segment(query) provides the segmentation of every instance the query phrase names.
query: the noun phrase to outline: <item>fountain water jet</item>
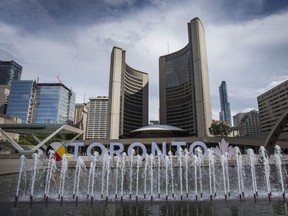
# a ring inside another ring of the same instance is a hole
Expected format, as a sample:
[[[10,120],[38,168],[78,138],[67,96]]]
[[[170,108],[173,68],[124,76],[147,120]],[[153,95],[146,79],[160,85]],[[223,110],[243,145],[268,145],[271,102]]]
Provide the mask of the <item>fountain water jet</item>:
[[[262,162],[263,160],[265,174],[266,186],[267,188],[268,198],[271,199],[271,192],[270,177],[270,173],[269,158],[267,154],[266,150],[262,145],[259,150],[259,151],[261,158]]]
[[[99,155],[99,154],[96,150],[94,153],[93,161],[92,172],[91,187],[90,194],[91,200],[91,204],[93,203],[94,195],[94,185],[95,177],[95,173],[97,158]]]
[[[133,175],[133,164],[135,155],[135,151],[133,148],[132,151],[130,158],[130,163],[129,172],[130,170],[129,175],[130,179],[129,183],[130,199],[132,198],[132,191]]]
[[[63,202],[64,190],[66,175],[68,168],[68,163],[67,156],[64,154],[62,158],[61,170],[60,177],[60,181],[59,194],[59,198],[61,198],[61,203]]]
[[[179,152],[177,153],[179,153],[178,157],[179,165],[179,171],[180,175],[179,173],[180,179],[180,191],[181,201],[183,198],[183,187],[182,172],[182,156],[183,152],[182,148],[179,148]]]
[[[126,154],[125,151],[122,155],[121,166],[121,201],[123,201],[124,185],[124,176],[126,165]]]
[[[136,201],[138,201],[138,199],[139,193],[138,195],[139,187],[139,171],[141,164],[141,156],[139,155],[136,156],[137,160],[137,164],[136,177]]]
[[[284,200],[285,198],[285,194],[284,183],[282,169],[282,165],[281,156],[282,158],[281,152],[281,148],[277,145],[276,144],[275,149],[274,158],[276,165],[279,177],[280,177],[280,178],[279,182],[280,181],[283,197]]]
[[[223,179],[223,183],[224,191],[225,199],[227,199],[227,195],[226,180],[226,174],[225,170],[226,166],[225,163],[227,163],[227,157],[224,156],[226,155],[222,155],[221,160],[222,171]]]
[[[184,153],[185,153],[184,158],[185,156],[185,175],[186,185],[185,183],[186,189],[186,197],[188,198],[189,191],[188,184],[189,184],[188,181],[188,167],[189,169],[188,165],[189,153],[187,149],[188,148],[185,148]]]
[[[195,184],[194,182],[195,188],[195,197],[197,201],[198,199],[198,188],[197,183],[198,185],[197,176],[197,172],[198,160],[199,160],[197,155],[194,155],[194,159],[193,163],[194,167],[194,176]]]
[[[247,149],[246,151],[249,157],[250,166],[251,170],[252,181],[252,185],[254,196],[255,201],[256,199],[256,198],[258,195],[257,183],[256,178],[255,166],[256,160],[256,155],[255,155],[253,150],[251,149]]]
[[[22,176],[23,171],[24,173],[25,161],[25,157],[26,156],[22,155],[20,157],[20,164],[19,175],[18,179],[16,192],[15,199],[15,203],[17,203],[19,194],[19,190]]]
[[[148,155],[146,155],[145,163],[144,168],[144,199],[146,199],[147,184],[147,171],[150,160],[150,156]]]
[[[106,202],[108,201],[109,191],[109,181],[111,168],[110,163],[112,159],[111,156],[107,156],[106,165],[107,163],[106,168],[107,168],[107,172],[106,187]]]
[[[199,172],[199,176],[200,190],[200,195],[201,199],[203,195],[203,189],[202,174],[202,159],[203,161],[202,154],[203,156],[202,151],[203,150],[199,147],[197,147],[196,150],[196,154],[198,159],[197,162]]]
[[[140,155],[135,156],[127,158],[126,153],[122,153],[123,157],[119,157],[115,156],[117,160],[112,160],[110,155],[106,149],[102,151],[103,161],[96,166],[96,162],[99,157],[97,152],[95,152],[90,164],[89,175],[83,175],[83,170],[86,168],[82,157],[78,157],[75,172],[73,172],[74,178],[74,186],[73,183],[73,178],[69,178],[68,165],[68,161],[65,155],[63,155],[61,167],[59,174],[59,181],[54,181],[54,173],[58,174],[52,152],[50,152],[48,163],[48,168],[45,169],[46,179],[44,183],[45,187],[45,199],[50,194],[57,194],[61,199],[61,206],[63,201],[64,193],[69,192],[64,186],[71,184],[73,187],[73,195],[76,200],[77,206],[79,194],[87,193],[87,197],[91,196],[91,204],[93,203],[94,187],[96,188],[96,194],[105,194],[106,200],[110,199],[109,189],[115,188],[115,198],[117,198],[121,180],[121,202],[127,194],[127,200],[135,195],[137,202],[141,194],[141,190],[144,185],[144,199],[146,199],[147,187],[147,179],[150,184],[151,201],[153,201],[156,189],[159,195],[164,196],[164,187],[161,195],[161,182],[165,180],[165,195],[167,201],[170,191],[174,200],[174,192],[178,200],[183,199],[183,192],[189,195],[189,180],[195,189],[196,201],[198,198],[198,190],[202,193],[205,200],[205,189],[207,188],[211,200],[218,189],[216,182],[217,175],[223,176],[224,187],[218,185],[225,194],[226,199],[231,187],[232,191],[239,190],[239,198],[242,199],[244,192],[244,186],[252,186],[255,200],[257,196],[257,184],[262,185],[258,188],[265,188],[265,192],[271,193],[271,189],[281,184],[281,190],[285,199],[285,182],[282,157],[280,148],[276,146],[274,157],[274,162],[269,160],[265,149],[261,147],[259,152],[261,156],[261,163],[256,161],[256,156],[252,150],[247,150],[247,158],[242,159],[239,147],[231,148],[221,146],[218,151],[213,148],[208,149],[208,156],[207,160],[203,157],[207,154],[202,152],[202,148],[195,148],[195,153],[191,161],[193,166],[191,172],[193,176],[189,176],[190,153],[185,149],[179,149],[177,153],[177,158],[170,152],[161,156],[159,151],[156,159],[153,154],[146,156],[144,164],[142,167],[142,159]],[[27,171],[32,181],[31,188],[34,192],[33,182],[35,182],[35,190],[38,185],[35,181],[42,172],[35,174],[38,166],[42,161],[37,159],[36,154],[33,154],[33,165]],[[20,170],[16,193],[18,198],[20,187],[24,186],[21,181],[23,180],[24,158]],[[250,165],[247,170],[251,171],[251,181],[244,181],[245,168],[242,163],[246,163]],[[271,169],[269,162],[273,163],[278,174],[273,178],[269,178],[271,170],[274,166]],[[215,155],[221,155],[219,169],[216,165]],[[258,178],[257,173],[263,173],[263,178]],[[236,155],[234,159],[230,157],[234,151]],[[85,181],[88,185],[84,186],[80,179]],[[127,164],[129,172],[124,171]],[[135,180],[135,189],[131,186]],[[229,171],[233,177],[229,178]],[[95,177],[99,173],[99,180]],[[174,191],[174,183],[177,190]],[[22,196],[25,196],[25,188]],[[176,166],[173,165],[177,159]],[[258,183],[254,184],[257,178]],[[195,185],[191,182],[195,180]]]
[[[158,160],[158,198],[160,198],[161,190],[161,151],[159,151],[157,152]]]
[[[153,183],[153,179],[154,181],[153,176],[153,169],[154,161],[154,157],[151,153],[150,158],[150,178],[151,186],[150,184],[151,188],[151,201],[153,201],[153,185],[154,187]]]
[[[101,199],[103,198],[104,190],[105,182],[106,168],[107,162],[109,155],[108,156],[108,152],[105,148],[102,164],[102,174],[101,178],[102,176],[101,183]]]
[[[168,174],[169,164],[170,161],[168,156],[166,154],[165,156],[165,172],[166,180],[165,184],[166,188],[165,193],[166,191],[165,196],[166,194],[166,200],[168,200],[168,190],[169,176]]]
[[[115,182],[115,199],[117,199],[118,193],[118,177],[119,173],[118,175],[119,169],[120,158],[118,156],[116,162],[116,166],[115,173],[116,171],[115,176],[116,176],[115,179],[116,179]]]
[[[74,181],[73,192],[73,199],[76,195],[76,206],[78,203],[79,193],[80,177],[84,169],[85,171],[86,169],[85,164],[82,158],[80,157],[78,157],[76,166],[75,171]]]
[[[45,190],[44,195],[44,199],[46,199],[46,203],[47,203],[49,194],[50,186],[52,175],[53,175],[56,168],[56,164],[55,157],[54,158],[55,151],[51,150],[49,152],[49,159],[48,164],[46,177]]]
[[[243,175],[242,160],[242,156],[239,148],[237,147],[235,147],[236,157],[237,169],[238,185],[239,195],[239,199],[243,199],[241,198],[244,197],[244,184]]]
[[[170,161],[170,165],[171,179],[171,184],[172,194],[172,198],[174,198],[174,177],[173,162],[173,156],[171,151],[168,152],[168,153]]]
[[[38,153],[34,153],[32,154],[33,162],[33,173],[31,186],[30,199],[31,204],[33,200],[34,188],[35,183],[36,175],[38,168],[38,161],[43,153],[40,149],[38,149]]]
[[[209,169],[209,184],[210,196],[210,200],[212,200],[213,194],[212,196],[213,192],[212,192],[214,189],[214,195],[216,198],[216,188],[215,171],[215,164],[214,153],[213,149],[209,149],[208,152]],[[212,182],[213,184],[213,190],[212,187]]]
[[[93,162],[90,162],[90,167],[88,177],[87,192],[87,200],[89,198],[90,190],[90,185],[92,176],[93,166]]]

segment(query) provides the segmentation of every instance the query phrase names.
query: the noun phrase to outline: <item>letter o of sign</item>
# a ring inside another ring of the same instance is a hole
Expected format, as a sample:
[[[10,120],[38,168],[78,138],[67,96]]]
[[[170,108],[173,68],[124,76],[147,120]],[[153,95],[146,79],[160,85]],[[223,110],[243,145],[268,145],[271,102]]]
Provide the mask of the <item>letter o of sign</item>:
[[[194,142],[190,145],[189,150],[190,153],[192,157],[194,156],[194,152],[193,151],[195,147],[200,146],[202,147],[204,152],[203,151],[202,160],[203,160],[207,157],[208,153],[208,149],[206,144],[200,141],[195,141],[197,142]]]

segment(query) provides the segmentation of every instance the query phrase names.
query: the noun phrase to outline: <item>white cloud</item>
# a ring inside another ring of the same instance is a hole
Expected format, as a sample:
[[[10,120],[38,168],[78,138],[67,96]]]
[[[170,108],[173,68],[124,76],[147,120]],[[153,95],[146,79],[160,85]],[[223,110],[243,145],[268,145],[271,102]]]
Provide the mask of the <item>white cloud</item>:
[[[214,109],[219,107],[219,97],[218,88],[222,80],[226,81],[228,88],[228,96],[232,112],[236,113],[247,107],[257,107],[257,96],[272,88],[271,81],[275,84],[282,80],[287,79],[288,69],[288,64],[285,59],[288,54],[288,50],[283,48],[288,46],[288,30],[283,28],[288,17],[288,13],[270,16],[262,19],[257,19],[236,24],[209,24],[206,28],[207,46],[210,80],[210,84],[212,103]]]
[[[249,112],[253,110],[259,110],[256,108],[246,108],[242,110],[239,112],[244,113]]]
[[[36,79],[40,76],[40,82],[57,82],[57,75],[60,74],[61,81],[76,92],[78,102],[82,102],[85,93],[86,100],[90,97],[101,95],[108,95],[108,85],[110,66],[110,55],[113,46],[118,46],[126,50],[126,61],[131,67],[149,73],[150,119],[158,119],[159,106],[158,93],[159,95],[158,62],[159,56],[167,54],[168,50],[167,46],[169,42],[169,53],[182,49],[188,43],[187,22],[197,16],[201,19],[206,30],[206,36],[213,118],[218,119],[219,107],[219,93],[218,88],[222,80],[227,81],[229,99],[232,113],[236,113],[247,107],[257,107],[256,97],[281,81],[287,78],[288,63],[286,59],[288,55],[288,30],[286,22],[288,18],[288,13],[234,23],[220,22],[215,21],[219,14],[213,14],[210,9],[206,7],[205,2],[200,4],[196,2],[184,1],[176,4],[159,0],[150,0],[158,7],[148,7],[141,10],[129,11],[125,14],[116,18],[108,16],[100,22],[95,15],[95,24],[89,24],[65,26],[49,26],[52,22],[47,11],[43,15],[46,19],[45,30],[36,33],[32,32],[23,32],[20,27],[14,27],[0,22],[0,59],[10,61],[12,57],[24,67],[22,75],[24,79]],[[110,5],[125,4],[134,4],[134,0],[126,0],[120,1],[108,0]]]

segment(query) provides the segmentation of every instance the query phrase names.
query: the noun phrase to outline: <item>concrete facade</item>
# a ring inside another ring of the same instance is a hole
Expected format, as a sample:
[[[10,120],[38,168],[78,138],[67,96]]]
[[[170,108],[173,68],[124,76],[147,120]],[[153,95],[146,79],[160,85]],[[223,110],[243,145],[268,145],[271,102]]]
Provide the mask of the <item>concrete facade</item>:
[[[86,132],[86,139],[106,139],[107,137],[107,126],[108,106],[108,97],[106,96],[99,96],[97,97],[89,98],[88,113],[88,118]]]
[[[6,112],[9,96],[10,92],[10,88],[9,85],[0,85],[0,114],[6,114]]]
[[[288,109],[288,80],[286,80],[286,81],[282,83],[262,94],[257,97],[259,112],[259,117],[261,130],[261,134],[266,135],[268,135],[271,130],[279,119]],[[288,139],[288,128],[287,126],[283,128],[282,133],[280,137],[280,139]]]
[[[148,74],[134,69],[128,66],[125,61],[125,51],[118,47],[114,47],[112,51],[111,57],[110,72],[109,91],[108,110],[108,130],[107,137],[113,139],[118,139],[119,137],[123,137],[128,136],[129,132],[144,126],[148,125]]]
[[[237,113],[237,114],[233,116],[233,119],[234,127],[237,127],[237,129],[240,125],[241,120],[245,113],[239,112],[241,113]]]
[[[208,70],[206,49],[205,32],[204,28],[199,18],[195,18],[188,23],[188,34],[189,42],[185,47],[178,51],[161,57],[159,59],[159,82],[160,86],[159,90],[160,100],[160,124],[169,125],[181,128],[190,132],[191,135],[201,137],[210,136],[209,129],[212,122],[212,115],[210,99],[210,91]]]
[[[240,122],[240,126],[238,126],[240,136],[258,136],[261,134],[260,129],[259,116],[259,112],[255,110],[251,110],[250,112],[244,113],[243,117],[242,117]]]
[[[88,108],[86,103],[76,103],[75,106],[74,123],[75,124],[74,127],[78,128],[84,131],[84,133],[78,138],[85,140],[86,138],[86,129],[88,114]]]

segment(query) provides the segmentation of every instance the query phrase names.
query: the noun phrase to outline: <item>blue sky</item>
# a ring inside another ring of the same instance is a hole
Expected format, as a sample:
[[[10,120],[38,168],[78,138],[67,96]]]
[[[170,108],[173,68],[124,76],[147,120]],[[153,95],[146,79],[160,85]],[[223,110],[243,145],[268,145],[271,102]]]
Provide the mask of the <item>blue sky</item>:
[[[40,82],[58,82],[57,75],[65,85],[75,91],[77,95],[77,102],[83,102],[85,93],[86,102],[91,97],[108,95],[108,87],[110,64],[110,56],[113,46],[118,46],[126,50],[126,61],[131,67],[149,73],[150,85],[150,119],[158,119],[159,100],[158,57],[168,53],[168,43],[170,53],[181,49],[188,43],[187,22],[196,17],[200,18],[205,27],[213,118],[217,120],[220,105],[218,88],[223,80],[227,81],[228,95],[233,116],[241,111],[257,107],[257,96],[276,85],[288,79],[288,2],[284,0],[216,0],[212,1],[202,0],[104,0],[0,0],[0,60],[14,60],[23,66],[22,79],[31,79],[35,80],[39,77]]]

